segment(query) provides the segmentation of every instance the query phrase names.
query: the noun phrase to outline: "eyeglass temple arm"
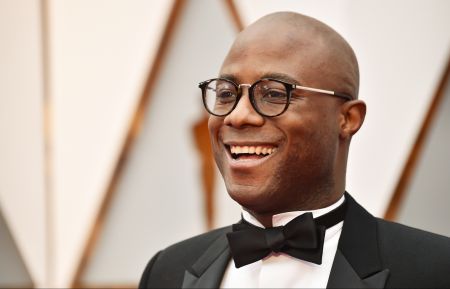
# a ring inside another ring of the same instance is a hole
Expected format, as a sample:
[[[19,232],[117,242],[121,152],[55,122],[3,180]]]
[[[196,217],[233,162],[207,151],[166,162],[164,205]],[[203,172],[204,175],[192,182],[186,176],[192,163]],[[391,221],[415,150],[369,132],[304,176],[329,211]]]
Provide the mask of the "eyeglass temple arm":
[[[303,90],[317,92],[326,94],[334,96],[348,100],[352,100],[353,99],[351,96],[337,92],[332,91],[328,90],[319,89],[315,88],[307,87],[296,85],[294,85],[293,88],[296,89],[301,89]]]

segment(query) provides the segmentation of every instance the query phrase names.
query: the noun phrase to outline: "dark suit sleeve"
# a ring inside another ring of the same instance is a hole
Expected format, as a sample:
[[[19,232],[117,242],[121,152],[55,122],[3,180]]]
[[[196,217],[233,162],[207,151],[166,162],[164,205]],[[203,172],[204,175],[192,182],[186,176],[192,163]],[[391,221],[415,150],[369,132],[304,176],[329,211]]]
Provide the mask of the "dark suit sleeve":
[[[141,279],[139,283],[139,289],[148,288],[148,282],[151,272],[152,268],[154,264],[161,252],[160,250],[148,263],[142,275]]]

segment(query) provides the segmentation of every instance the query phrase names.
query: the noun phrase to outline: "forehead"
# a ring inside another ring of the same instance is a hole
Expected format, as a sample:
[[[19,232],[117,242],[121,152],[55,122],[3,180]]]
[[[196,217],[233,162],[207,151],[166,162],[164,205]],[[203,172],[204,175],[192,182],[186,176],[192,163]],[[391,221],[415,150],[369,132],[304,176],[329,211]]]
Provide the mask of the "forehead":
[[[319,68],[323,65],[323,59],[324,53],[320,41],[302,39],[298,35],[294,35],[285,29],[281,29],[283,33],[266,29],[263,34],[258,31],[253,31],[240,35],[231,48],[223,63],[220,74],[231,76],[237,81],[242,82],[251,82],[268,75],[283,74],[293,79],[299,83],[310,82],[315,78]]]

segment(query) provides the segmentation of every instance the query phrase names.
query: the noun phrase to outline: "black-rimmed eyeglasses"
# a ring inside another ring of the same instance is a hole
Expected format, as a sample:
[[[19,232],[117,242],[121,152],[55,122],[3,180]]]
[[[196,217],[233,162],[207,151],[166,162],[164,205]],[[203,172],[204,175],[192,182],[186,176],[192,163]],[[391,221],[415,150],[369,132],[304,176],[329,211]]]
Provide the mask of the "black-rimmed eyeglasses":
[[[225,116],[231,113],[236,106],[242,94],[242,87],[248,87],[249,93],[249,98],[252,105],[256,112],[263,116],[270,117],[279,116],[287,110],[290,102],[292,91],[296,90],[300,90],[316,92],[340,98],[348,101],[353,99],[351,96],[333,91],[301,86],[275,79],[267,78],[261,79],[252,84],[237,84],[228,79],[222,78],[215,78],[199,83],[199,87],[202,91],[203,102],[206,109],[210,114],[217,116]]]

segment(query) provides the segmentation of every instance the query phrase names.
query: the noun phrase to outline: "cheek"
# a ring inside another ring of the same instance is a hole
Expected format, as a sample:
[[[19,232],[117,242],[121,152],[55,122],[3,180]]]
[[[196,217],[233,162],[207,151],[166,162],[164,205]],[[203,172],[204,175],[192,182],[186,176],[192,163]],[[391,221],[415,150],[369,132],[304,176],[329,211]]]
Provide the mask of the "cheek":
[[[222,171],[221,153],[221,147],[219,141],[219,135],[221,127],[223,122],[222,119],[211,115],[208,121],[208,127],[211,145],[211,148],[216,162],[220,170]]]
[[[218,133],[222,122],[219,118],[214,116],[210,116],[208,122],[208,129],[211,142],[214,150],[214,146],[217,145],[218,137]]]
[[[289,128],[284,131],[287,137],[287,162],[286,167],[290,167],[290,170],[295,171],[301,174],[309,171],[316,172],[330,166],[330,164],[334,159],[339,138],[339,132],[336,125],[336,121],[330,117],[330,114],[313,114],[311,113],[296,117],[292,117],[286,120],[284,127]]]

